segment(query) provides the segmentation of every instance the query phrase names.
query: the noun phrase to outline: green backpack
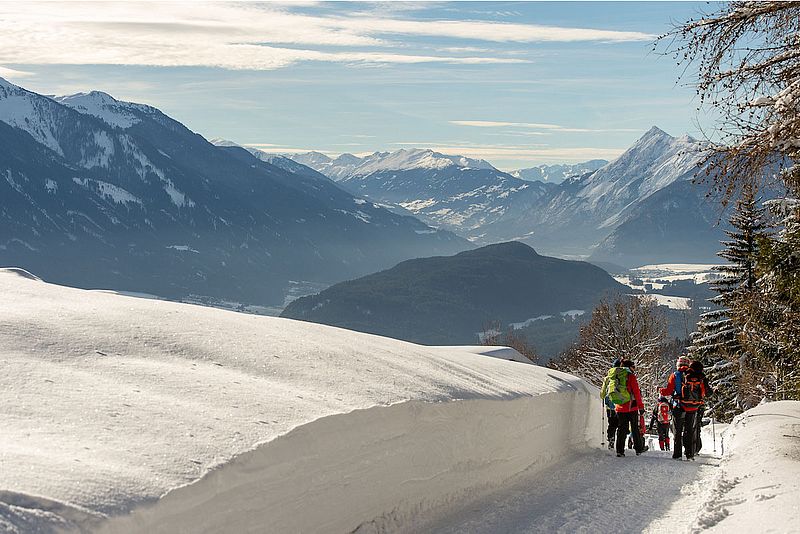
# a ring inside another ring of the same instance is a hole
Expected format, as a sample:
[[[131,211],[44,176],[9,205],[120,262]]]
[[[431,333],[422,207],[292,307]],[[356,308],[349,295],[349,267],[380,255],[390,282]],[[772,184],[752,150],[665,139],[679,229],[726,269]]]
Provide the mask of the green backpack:
[[[627,378],[629,371],[621,367],[612,367],[608,372],[606,379],[607,385],[605,391],[605,395],[614,405],[621,405],[630,402],[631,398],[630,392],[627,389]]]

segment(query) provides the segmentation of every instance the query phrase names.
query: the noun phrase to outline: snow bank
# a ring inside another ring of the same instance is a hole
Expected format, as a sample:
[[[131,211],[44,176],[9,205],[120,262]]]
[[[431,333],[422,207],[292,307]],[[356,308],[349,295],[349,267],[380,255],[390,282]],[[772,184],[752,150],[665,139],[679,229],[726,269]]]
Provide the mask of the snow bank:
[[[0,399],[5,413],[0,439],[0,530],[14,532],[63,530],[110,532],[212,532],[216,531],[339,532],[411,529],[418,513],[489,492],[527,469],[539,469],[596,441],[601,432],[595,390],[571,375],[452,348],[432,348],[310,323],[55,286],[0,269],[0,358],[4,371],[0,380]]]
[[[696,519],[695,530],[707,530],[711,532],[800,532],[800,401],[783,401],[761,405],[738,416],[723,434],[724,455],[718,469],[704,495],[702,508]]]

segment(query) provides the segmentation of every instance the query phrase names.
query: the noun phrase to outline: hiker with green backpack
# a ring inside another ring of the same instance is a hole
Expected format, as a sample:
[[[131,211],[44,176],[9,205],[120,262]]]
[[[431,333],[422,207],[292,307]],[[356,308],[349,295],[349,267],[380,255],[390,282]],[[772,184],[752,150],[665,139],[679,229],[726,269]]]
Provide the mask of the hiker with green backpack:
[[[627,434],[632,433],[634,440],[634,446],[637,456],[649,449],[644,444],[639,427],[639,414],[644,412],[644,407],[639,386],[633,369],[633,363],[629,360],[622,360],[619,367],[612,367],[605,378],[601,390],[601,398],[607,398],[614,404],[618,422],[616,441],[616,457],[625,457],[625,445]]]
[[[608,450],[614,450],[615,438],[618,426],[618,418],[615,409],[615,405],[608,396],[607,391],[609,378],[607,375],[604,379],[601,389],[601,397],[604,403],[607,421],[608,421],[607,430]],[[620,359],[615,359],[612,363],[612,368],[616,368],[620,367]]]

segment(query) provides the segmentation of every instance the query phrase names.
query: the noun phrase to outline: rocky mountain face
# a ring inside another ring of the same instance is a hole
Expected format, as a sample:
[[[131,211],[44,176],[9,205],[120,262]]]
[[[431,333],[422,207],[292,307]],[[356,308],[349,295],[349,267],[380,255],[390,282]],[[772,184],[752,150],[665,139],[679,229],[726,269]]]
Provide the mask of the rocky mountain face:
[[[563,260],[540,255],[524,243],[508,242],[488,246],[450,256],[407,260],[390,269],[358,279],[337,284],[316,295],[301,298],[291,303],[281,316],[337,326],[416,342],[435,344],[474,343],[478,341],[478,334],[495,322],[501,325],[530,322],[545,317],[590,313],[600,298],[610,293],[630,291],[597,266],[583,262]]]
[[[119,101],[100,91],[50,99],[0,80],[0,264],[24,267],[49,281],[82,287],[97,287],[151,293],[170,298],[185,298],[192,295],[245,303],[282,305],[291,281],[329,283],[369,273],[408,258],[453,253],[471,247],[467,242],[449,233],[434,229],[413,218],[398,215],[342,190],[328,178],[312,171],[300,173],[259,159],[239,147],[217,147],[153,107]]]
[[[723,235],[713,214],[695,212],[704,202],[706,189],[691,184],[703,155],[703,145],[687,135],[676,139],[654,126],[617,159],[593,170],[557,183],[524,180],[492,168],[487,168],[456,156],[445,157],[429,151],[407,151],[389,154],[373,153],[371,166],[346,167],[321,154],[290,157],[308,163],[352,192],[374,201],[399,205],[433,226],[448,229],[478,244],[515,240],[521,240],[548,254],[571,257],[593,257],[630,266],[657,261],[705,261],[714,256]],[[423,160],[423,152],[440,165],[413,166],[410,162]],[[601,166],[602,160],[586,163]]]

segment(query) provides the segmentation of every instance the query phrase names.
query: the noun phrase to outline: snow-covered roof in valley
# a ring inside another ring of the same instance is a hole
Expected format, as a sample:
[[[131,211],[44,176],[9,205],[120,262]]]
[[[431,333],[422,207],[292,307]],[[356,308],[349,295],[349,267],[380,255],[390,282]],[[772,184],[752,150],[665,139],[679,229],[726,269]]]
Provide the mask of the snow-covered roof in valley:
[[[508,405],[520,416],[529,412],[513,403],[526,403],[549,394],[572,395],[576,402],[591,402],[595,393],[575,377],[547,369],[474,354],[458,348],[437,349],[316,324],[51,285],[11,269],[0,269],[0,312],[5,326],[0,330],[0,360],[4,362],[0,391],[5,420],[0,438],[0,464],[4,491],[0,496],[0,530],[51,529],[55,524],[83,531],[103,525],[105,516],[119,516],[118,531],[131,531],[125,513],[182,486],[159,501],[159,506],[141,509],[139,529],[165,506],[201,497],[205,482],[217,488],[251,472],[252,461],[276,471],[271,475],[261,473],[261,484],[286,475],[280,468],[306,459],[302,452],[316,443],[355,457],[337,460],[351,463],[367,453],[384,454],[388,445],[372,425],[410,425],[406,431],[386,428],[379,432],[411,432],[418,427],[429,431],[426,420],[441,428],[438,417],[424,410],[467,410],[455,419],[469,421],[470,410],[494,424],[480,440],[506,439],[508,419],[495,412]],[[521,470],[524,457],[515,448],[498,469],[497,459],[487,459],[486,476],[508,469]],[[310,491],[301,476],[267,494]],[[481,452],[467,448],[451,457],[456,461],[476,461],[460,455]],[[314,422],[317,426],[310,441],[299,428]],[[232,506],[255,506],[243,493]],[[377,439],[372,450],[360,441],[342,442],[352,435],[354,440]],[[456,433],[474,431],[448,426],[435,432]],[[584,434],[586,421],[581,420],[568,429]],[[392,406],[394,416],[369,415]],[[327,513],[355,520],[342,509]],[[463,409],[458,399],[477,403]],[[352,499],[366,498],[356,487]],[[303,504],[299,498],[281,507]],[[292,521],[307,520],[301,512]],[[565,434],[556,439],[581,439]]]
[[[81,113],[91,115],[99,118],[110,125],[125,129],[141,121],[133,112],[134,110],[143,111],[153,110],[149,106],[127,102],[117,100],[109,94],[99,91],[92,91],[87,93],[80,92],[70,95],[53,97],[56,101],[69,107]]]

